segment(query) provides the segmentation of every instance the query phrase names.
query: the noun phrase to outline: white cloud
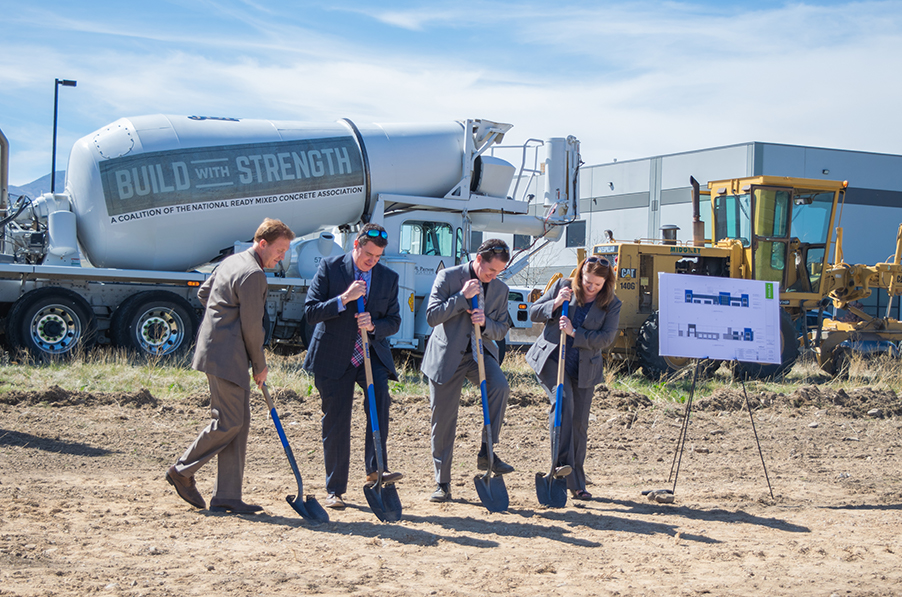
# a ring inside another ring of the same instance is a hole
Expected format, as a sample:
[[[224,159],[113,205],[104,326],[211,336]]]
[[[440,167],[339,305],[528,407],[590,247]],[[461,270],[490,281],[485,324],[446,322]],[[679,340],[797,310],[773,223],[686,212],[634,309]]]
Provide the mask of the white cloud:
[[[761,9],[679,3],[568,7],[560,4],[449,3],[419,4],[388,10],[369,3],[284,8],[257,2],[220,2],[169,4],[171,27],[160,9],[124,28],[121,13],[108,19],[74,18],[24,9],[0,27],[43,27],[24,42],[0,41],[0,123],[13,145],[12,177],[21,185],[48,172],[52,78],[76,78],[80,86],[61,95],[60,162],[75,139],[123,116],[161,112],[296,120],[417,121],[486,118],[515,124],[506,141],[573,134],[582,140],[584,160],[598,163],[756,140],[898,153],[902,127],[896,107],[902,83],[893,75],[902,59],[902,2],[870,2],[814,6],[802,3]],[[205,27],[193,27],[177,13],[192,10],[216,15]]]

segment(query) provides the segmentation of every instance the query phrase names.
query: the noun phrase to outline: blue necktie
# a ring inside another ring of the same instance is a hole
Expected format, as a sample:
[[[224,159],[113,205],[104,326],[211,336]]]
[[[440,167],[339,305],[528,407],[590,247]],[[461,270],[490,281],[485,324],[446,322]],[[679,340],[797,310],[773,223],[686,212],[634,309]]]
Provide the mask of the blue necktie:
[[[360,332],[360,328],[358,328],[358,332],[355,343],[354,349],[352,355],[351,364],[356,367],[359,367],[363,362],[364,356],[362,336]],[[357,280],[363,280],[363,272],[357,272],[356,277]],[[365,293],[363,299],[365,305],[367,298],[366,294]]]

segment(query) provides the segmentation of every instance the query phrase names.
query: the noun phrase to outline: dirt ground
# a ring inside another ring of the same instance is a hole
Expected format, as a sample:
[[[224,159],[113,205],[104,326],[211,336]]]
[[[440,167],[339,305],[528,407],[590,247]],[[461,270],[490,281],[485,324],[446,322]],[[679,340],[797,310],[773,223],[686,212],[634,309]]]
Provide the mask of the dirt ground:
[[[546,406],[541,396],[513,395],[498,452],[518,470],[504,478],[510,494],[510,511],[492,515],[480,503],[473,480],[482,412],[471,392],[461,411],[451,504],[432,504],[426,499],[434,487],[429,447],[428,405],[424,397],[395,399],[388,445],[392,468],[408,475],[398,488],[405,511],[401,523],[379,523],[362,493],[362,411],[356,407],[349,508],[330,512],[331,522],[313,527],[284,502],[297,487],[260,395],[255,397],[244,499],[264,505],[265,514],[239,516],[195,510],[179,499],[162,476],[207,421],[206,395],[181,403],[163,403],[146,391],[113,395],[73,393],[55,387],[39,393],[13,392],[0,397],[0,595],[498,595],[898,595],[902,589],[902,450],[900,444],[902,401],[892,392],[826,390],[807,385],[790,395],[752,393],[754,420],[774,497],[770,494],[742,393],[724,389],[695,399],[673,504],[652,503],[641,492],[668,487],[684,406],[654,404],[644,396],[600,388],[593,407],[587,467],[594,501],[568,503],[564,509],[543,509],[535,497],[534,474],[549,467]],[[325,499],[317,400],[300,401],[291,390],[274,388],[277,407],[302,471],[307,492]],[[208,465],[197,474],[199,489],[209,499],[216,469]]]

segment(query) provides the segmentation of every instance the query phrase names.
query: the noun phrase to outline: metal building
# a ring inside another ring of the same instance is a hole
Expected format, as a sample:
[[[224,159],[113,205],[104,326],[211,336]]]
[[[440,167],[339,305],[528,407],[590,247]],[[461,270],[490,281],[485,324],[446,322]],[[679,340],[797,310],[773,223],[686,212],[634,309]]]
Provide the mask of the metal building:
[[[557,271],[568,273],[575,263],[577,248],[604,241],[608,230],[616,240],[631,241],[637,239],[659,238],[662,225],[677,225],[677,240],[691,241],[691,199],[689,177],[694,176],[705,190],[708,181],[762,175],[785,176],[848,181],[849,186],[838,223],[844,230],[844,253],[846,262],[872,264],[891,259],[902,214],[902,155],[895,155],[758,142],[751,142],[721,147],[582,167],[580,171],[580,221],[570,225],[565,239],[548,249],[548,255],[536,260],[537,264],[513,282],[533,286]],[[871,297],[866,306],[874,309],[887,304],[884,295]],[[702,219],[710,220],[710,203],[702,202]],[[522,245],[526,239],[513,238],[513,243]],[[710,229],[706,229],[706,237],[710,238]]]

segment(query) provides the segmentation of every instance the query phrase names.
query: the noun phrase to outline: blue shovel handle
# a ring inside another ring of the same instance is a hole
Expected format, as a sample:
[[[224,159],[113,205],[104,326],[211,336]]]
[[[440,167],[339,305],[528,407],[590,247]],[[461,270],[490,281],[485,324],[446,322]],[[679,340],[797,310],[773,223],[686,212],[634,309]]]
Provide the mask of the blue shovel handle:
[[[376,407],[374,388],[370,366],[370,349],[367,337],[363,337],[364,358],[367,370],[367,386],[368,404],[371,415],[371,426],[374,434],[380,433]],[[357,301],[357,307],[358,313],[363,313],[365,309],[364,301],[363,297],[358,297]],[[367,332],[359,332],[362,336]]]
[[[561,403],[562,405],[563,384],[559,382],[556,389],[555,417],[554,426],[559,428],[561,425]],[[565,334],[562,332],[560,352],[559,358],[563,361],[565,359],[566,351],[566,341]],[[568,317],[570,301],[565,301],[562,306],[562,316]]]

